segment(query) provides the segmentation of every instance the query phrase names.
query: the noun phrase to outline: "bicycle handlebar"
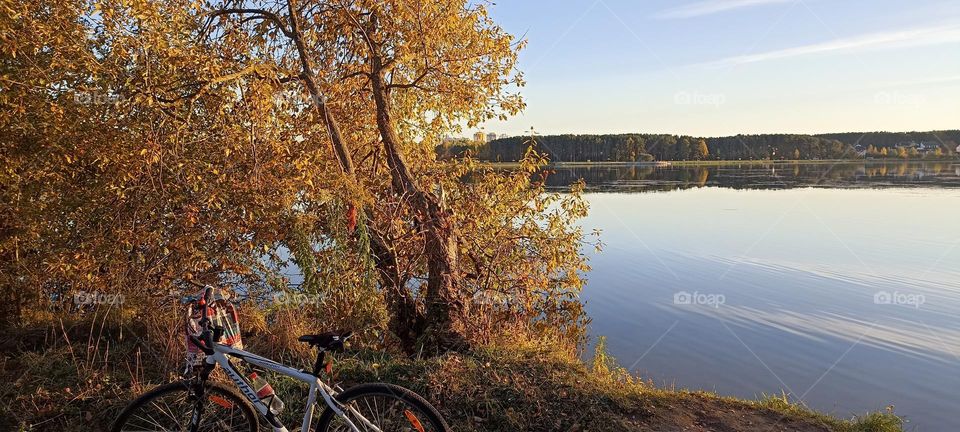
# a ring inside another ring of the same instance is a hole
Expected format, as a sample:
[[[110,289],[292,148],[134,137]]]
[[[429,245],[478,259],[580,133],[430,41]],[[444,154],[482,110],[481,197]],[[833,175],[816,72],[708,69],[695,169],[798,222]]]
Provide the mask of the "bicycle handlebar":
[[[216,327],[211,330],[208,314],[209,305],[213,300],[213,286],[200,284],[186,279],[188,283],[205,288],[199,301],[201,308],[201,318],[198,323],[201,328],[200,337],[188,334],[190,341],[207,355],[212,355],[214,352],[213,348],[215,341],[219,340],[225,330],[221,327]]]

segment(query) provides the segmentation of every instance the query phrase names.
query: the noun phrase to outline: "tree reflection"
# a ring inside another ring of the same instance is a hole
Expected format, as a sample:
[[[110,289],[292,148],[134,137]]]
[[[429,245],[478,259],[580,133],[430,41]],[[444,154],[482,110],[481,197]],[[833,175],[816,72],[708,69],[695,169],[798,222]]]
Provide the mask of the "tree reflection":
[[[593,165],[570,167],[552,167],[547,178],[547,186],[554,189],[562,189],[581,179],[585,181],[588,190],[631,192],[666,191],[705,187],[717,187],[739,189],[785,189],[801,187],[820,187],[843,188],[865,187],[872,188],[922,186],[960,187],[960,163],[930,162],[854,162],[841,163],[710,165],[663,167],[648,165]]]

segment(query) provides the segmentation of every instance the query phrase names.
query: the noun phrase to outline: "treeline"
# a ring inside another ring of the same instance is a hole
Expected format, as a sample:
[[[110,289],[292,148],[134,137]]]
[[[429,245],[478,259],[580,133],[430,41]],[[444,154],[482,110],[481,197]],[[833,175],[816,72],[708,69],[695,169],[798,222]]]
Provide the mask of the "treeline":
[[[702,140],[684,136],[644,134],[619,134],[617,135],[553,135],[537,137],[535,147],[538,152],[549,155],[551,161],[557,162],[590,161],[645,161],[683,159],[696,160],[709,158],[708,144]],[[437,148],[441,156],[459,156],[468,150],[481,160],[498,161],[517,161],[522,159],[529,145],[529,137],[510,137],[483,143],[474,143],[454,142]]]
[[[558,135],[538,136],[535,144],[538,151],[549,155],[553,162],[637,162],[657,160],[790,160],[851,159],[870,157],[895,157],[906,158],[943,156],[953,154],[960,139],[960,130],[948,131],[897,133],[876,132],[811,135],[785,134],[741,135],[726,137],[703,138],[678,135],[658,134]],[[461,140],[440,145],[436,148],[440,157],[457,157],[468,151],[481,160],[506,162],[520,160],[529,146],[529,137],[511,137],[484,143],[478,143]]]
[[[866,147],[872,145],[878,148],[891,148],[907,146],[911,143],[920,144],[939,144],[944,147],[948,147],[953,151],[960,143],[960,130],[945,130],[941,131],[913,132],[869,132],[865,133],[853,132],[816,135],[819,137],[838,140],[845,143]]]

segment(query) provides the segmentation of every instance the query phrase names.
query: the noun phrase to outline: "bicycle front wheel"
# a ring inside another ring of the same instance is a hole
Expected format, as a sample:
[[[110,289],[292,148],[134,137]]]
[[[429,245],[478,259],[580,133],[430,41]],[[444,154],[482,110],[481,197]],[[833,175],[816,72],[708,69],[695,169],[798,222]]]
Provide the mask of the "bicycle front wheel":
[[[196,404],[196,398],[189,381],[178,381],[155,388],[136,399],[121,412],[111,430],[113,432],[141,432],[146,431],[189,432]],[[203,409],[197,432],[220,432],[225,431],[248,432],[258,432],[258,419],[252,407],[238,392],[218,383],[208,382],[205,387]]]
[[[437,410],[423,398],[410,390],[392,384],[374,383],[355,386],[338,395],[336,399],[340,403],[347,418],[361,431],[372,430],[367,422],[382,431],[413,432],[450,432],[451,430]],[[322,413],[315,432],[349,432],[353,430],[343,418],[336,415],[332,408],[328,407]]]

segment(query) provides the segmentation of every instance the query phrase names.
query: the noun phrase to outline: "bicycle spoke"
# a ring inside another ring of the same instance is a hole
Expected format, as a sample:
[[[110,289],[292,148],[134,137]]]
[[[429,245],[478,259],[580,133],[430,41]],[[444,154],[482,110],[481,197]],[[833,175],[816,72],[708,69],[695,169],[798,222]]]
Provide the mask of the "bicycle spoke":
[[[418,427],[423,428],[424,432],[434,432],[432,425],[421,423],[419,419],[422,416],[416,408],[409,406],[403,401],[397,398],[385,395],[367,395],[351,401],[344,406],[344,412],[347,417],[361,431],[365,432],[378,430],[382,432],[419,432]],[[334,418],[328,431],[339,432],[353,431],[343,418]]]
[[[184,428],[177,416],[169,405],[166,400],[161,399],[160,402],[164,403],[162,408],[156,400],[151,403],[167,415],[167,417],[177,423],[178,430],[184,430]],[[184,398],[178,398],[177,401],[179,401]]]
[[[190,395],[190,390],[183,388],[178,388],[157,395],[129,413],[127,420],[121,426],[119,430],[123,432],[156,432],[160,431],[169,432],[186,432],[189,428],[189,424],[196,408],[196,399]],[[252,424],[246,413],[236,401],[231,401],[225,394],[209,391],[205,397],[203,413],[200,420],[199,431],[204,432],[215,432],[239,430],[249,430]]]
[[[374,425],[378,427],[382,427],[382,420],[379,415],[376,409],[376,397],[370,398],[365,400],[366,404],[371,415],[372,419],[368,418],[371,422],[375,422]],[[374,408],[370,408],[370,399],[373,399]]]

